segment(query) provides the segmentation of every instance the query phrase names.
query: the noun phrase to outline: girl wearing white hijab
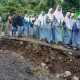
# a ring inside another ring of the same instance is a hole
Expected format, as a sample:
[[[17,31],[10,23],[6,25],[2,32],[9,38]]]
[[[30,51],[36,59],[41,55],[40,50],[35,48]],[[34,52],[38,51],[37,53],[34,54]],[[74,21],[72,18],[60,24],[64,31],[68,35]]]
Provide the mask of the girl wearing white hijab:
[[[55,19],[56,17],[55,26],[55,41],[57,45],[59,42],[62,42],[62,26],[64,18],[63,15],[62,11],[62,7],[59,5],[58,5],[54,13]]]
[[[71,26],[72,28],[75,21],[74,16],[76,15],[73,13],[71,13]]]
[[[73,32],[72,45],[74,50],[78,49],[76,48],[80,49],[80,15],[79,15],[74,23],[73,28]]]
[[[51,7],[49,10],[49,11],[45,16],[45,21],[44,19],[46,31],[45,34],[46,32],[46,39],[49,44],[52,40],[53,42],[53,36],[54,34],[52,32],[52,28],[54,28],[54,14],[53,16],[54,11]]]
[[[26,14],[23,21],[24,27],[24,33],[27,38],[29,34],[29,25],[30,27],[29,21],[28,14]]]
[[[45,32],[46,30],[44,24],[45,12],[43,10],[39,16],[38,21],[39,19],[40,25],[39,30],[40,40],[45,40]]]
[[[68,45],[70,45],[72,37],[72,25],[73,23],[71,18],[72,16],[70,12],[67,12],[67,13],[64,20],[65,25],[64,26],[64,41],[63,41],[65,46],[68,47]]]

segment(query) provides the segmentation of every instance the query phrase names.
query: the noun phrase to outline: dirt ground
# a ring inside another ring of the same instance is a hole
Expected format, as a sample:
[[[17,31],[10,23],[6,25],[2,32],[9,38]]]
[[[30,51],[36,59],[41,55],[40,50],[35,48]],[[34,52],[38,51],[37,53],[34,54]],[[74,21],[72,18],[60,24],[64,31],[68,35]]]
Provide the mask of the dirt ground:
[[[33,66],[30,70],[29,68],[30,72],[29,70],[30,73],[29,73],[30,78],[32,77],[35,79],[28,79],[27,78],[27,76],[23,79],[24,78],[19,79],[15,78],[16,79],[2,79],[2,80],[55,80],[55,76],[57,73],[61,73],[68,70],[71,71],[73,77],[74,75],[80,77],[80,60],[75,58],[73,55],[74,54],[70,52],[66,52],[61,50],[56,49],[56,50],[47,46],[40,45],[31,43],[29,42],[25,42],[14,40],[4,40],[0,43],[3,45],[0,46],[2,51],[5,50],[12,51],[12,52],[8,52],[10,55],[13,54],[13,51],[15,53],[15,57],[20,55],[22,58],[23,62],[19,65],[18,64],[16,65],[21,66],[21,64],[26,65],[31,63],[31,66]],[[25,74],[26,75],[29,75],[28,74],[26,74],[25,73],[20,75],[21,76],[24,76],[25,77],[24,75]],[[34,77],[33,76],[33,75],[36,76],[37,73],[37,77]],[[42,66],[42,63],[46,64]],[[8,56],[8,60],[10,57],[11,56]],[[11,61],[15,60],[13,59],[14,60],[9,60]],[[0,52],[1,54],[3,53],[1,52]],[[17,60],[13,61],[16,62],[16,61]],[[21,70],[24,71],[24,70],[25,69]],[[43,76],[46,75],[45,77]],[[5,54],[7,54],[6,52]],[[20,61],[19,59],[18,61]],[[28,63],[27,61],[28,59]],[[28,67],[30,68],[30,66]],[[19,75],[16,75],[18,76],[19,76]],[[37,78],[38,76],[38,79]],[[44,79],[41,79],[42,78]]]

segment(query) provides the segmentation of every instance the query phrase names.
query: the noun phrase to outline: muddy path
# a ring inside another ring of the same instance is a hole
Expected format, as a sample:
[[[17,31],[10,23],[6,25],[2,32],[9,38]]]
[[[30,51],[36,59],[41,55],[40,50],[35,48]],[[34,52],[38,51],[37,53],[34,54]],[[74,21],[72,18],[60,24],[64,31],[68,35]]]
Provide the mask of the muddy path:
[[[63,52],[63,50],[51,48],[51,47],[38,44],[33,43],[26,41],[12,40],[6,39],[1,41],[1,47],[0,45],[1,50],[7,50],[15,52],[17,55],[21,55],[25,60],[29,59],[30,62],[34,63],[34,65],[35,67],[40,66],[41,66],[42,62],[43,63],[45,64],[45,68],[41,70],[45,70],[41,73],[46,73],[46,71],[49,71],[49,73],[57,75],[55,74],[60,73],[61,73],[67,70],[71,71],[73,77],[74,75],[80,77],[80,59],[77,59],[73,56],[78,52],[74,53],[67,51],[64,50]],[[49,80],[51,80],[50,78]]]

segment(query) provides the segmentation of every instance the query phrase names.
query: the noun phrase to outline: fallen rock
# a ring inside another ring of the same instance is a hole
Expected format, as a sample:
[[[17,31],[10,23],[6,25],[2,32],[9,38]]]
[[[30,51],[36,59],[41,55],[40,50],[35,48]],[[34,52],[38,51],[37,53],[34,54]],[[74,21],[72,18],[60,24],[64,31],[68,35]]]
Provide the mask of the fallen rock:
[[[49,64],[50,62],[50,61],[47,57],[46,59],[46,64]]]
[[[65,78],[71,76],[71,72],[69,71],[65,71],[64,73],[58,74],[55,76],[58,78]]]
[[[74,80],[79,80],[79,78],[75,76],[71,79]]]
[[[45,63],[41,63],[42,68],[43,67],[46,67],[46,64]]]
[[[74,53],[70,52],[68,53],[71,55]]]
[[[67,77],[71,76],[71,72],[69,71],[65,71],[63,76],[66,77]]]

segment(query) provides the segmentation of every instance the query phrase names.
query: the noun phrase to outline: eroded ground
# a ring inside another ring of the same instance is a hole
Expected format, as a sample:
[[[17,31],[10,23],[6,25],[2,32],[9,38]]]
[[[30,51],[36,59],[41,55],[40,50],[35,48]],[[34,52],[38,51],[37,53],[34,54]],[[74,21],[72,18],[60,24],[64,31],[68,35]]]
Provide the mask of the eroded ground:
[[[41,45],[37,44],[35,44],[28,42],[24,42],[16,40],[8,40],[4,39],[6,40],[1,41],[1,42],[0,61],[1,59],[0,63],[0,66],[2,66],[0,69],[3,73],[2,75],[1,73],[2,79],[0,79],[1,80],[55,80],[55,76],[57,73],[61,73],[67,70],[71,71],[73,77],[75,75],[79,77],[80,77],[80,60],[75,58],[71,52],[67,52],[60,50],[51,48],[48,46]],[[44,65],[46,66],[42,67],[42,63],[46,64]],[[5,64],[1,64],[1,63],[3,63]]]

